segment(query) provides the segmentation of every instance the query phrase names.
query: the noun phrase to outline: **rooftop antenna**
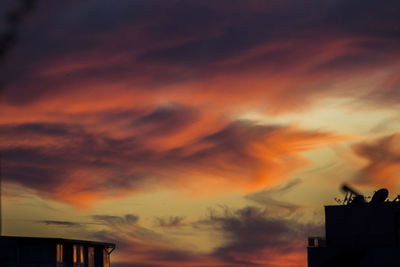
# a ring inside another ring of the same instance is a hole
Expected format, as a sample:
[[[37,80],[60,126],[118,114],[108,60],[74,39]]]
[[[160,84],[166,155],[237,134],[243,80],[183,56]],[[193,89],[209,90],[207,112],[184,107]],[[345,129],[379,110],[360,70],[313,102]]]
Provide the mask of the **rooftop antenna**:
[[[386,188],[382,188],[375,192],[370,203],[374,203],[375,204],[384,202],[387,198],[389,193],[387,189]]]
[[[347,205],[351,203],[355,204],[364,203],[365,203],[365,199],[364,196],[349,186],[345,184],[342,185],[342,190],[346,192],[345,198],[343,201],[343,205]]]

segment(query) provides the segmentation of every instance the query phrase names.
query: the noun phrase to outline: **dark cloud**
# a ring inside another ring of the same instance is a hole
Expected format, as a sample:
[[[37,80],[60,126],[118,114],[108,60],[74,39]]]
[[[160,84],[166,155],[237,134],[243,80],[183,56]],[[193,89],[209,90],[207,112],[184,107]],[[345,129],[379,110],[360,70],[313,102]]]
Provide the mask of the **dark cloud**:
[[[197,3],[190,1],[169,7],[177,13],[173,20],[182,23],[179,25],[186,25],[185,20],[188,13],[199,19],[192,19],[191,28],[197,31],[206,20],[214,22],[213,27],[219,29],[218,34],[209,36],[202,35],[197,39],[171,46],[163,47],[157,50],[148,51],[139,58],[145,62],[154,61],[175,64],[182,64],[189,67],[203,65],[209,65],[242,53],[261,44],[280,42],[286,39],[313,38],[317,42],[331,36],[337,37],[354,36],[377,38],[382,37],[398,38],[398,31],[395,26],[399,21],[393,8],[399,10],[399,5],[394,1],[390,1],[384,4],[370,1],[365,5],[357,1],[338,1],[326,3],[315,1],[297,1],[275,2],[268,7],[259,2],[249,3],[247,7],[237,2],[231,3],[229,7],[224,10],[218,8],[219,4],[208,2]],[[159,33],[166,37],[170,35],[168,30]],[[256,6],[260,8],[255,11]]]
[[[278,255],[274,254],[279,251],[280,257],[285,257],[285,254],[289,254],[299,252],[305,249],[304,244],[307,234],[314,232],[320,232],[320,226],[309,224],[302,224],[287,218],[282,218],[270,217],[266,210],[251,206],[236,210],[231,210],[227,209],[221,213],[211,212],[209,220],[201,222],[215,226],[220,231],[221,231],[228,240],[226,244],[216,249],[212,254],[220,258],[224,263],[237,264],[240,266],[263,266],[267,262],[272,261]],[[256,263],[262,261],[263,263]]]
[[[322,20],[324,26],[328,26],[330,30],[342,31],[345,33],[358,34],[362,36],[384,37],[398,39],[399,36],[396,33],[399,29],[393,25],[399,22],[399,18],[396,14],[400,7],[396,1],[388,1],[384,3],[379,3],[372,0],[365,1],[355,0],[353,1],[334,1],[332,6],[325,15]]]
[[[191,124],[197,120],[198,116],[197,112],[193,109],[181,106],[174,105],[170,105],[161,107],[155,110],[150,114],[141,117],[134,121],[132,125],[134,127],[143,127],[146,134],[154,136],[167,135],[173,134],[181,130],[187,126]],[[149,128],[147,132],[145,128]]]
[[[218,131],[202,138],[192,146],[199,146],[205,148],[199,149],[181,159],[186,162],[204,166],[204,168],[218,166],[222,170],[227,167],[230,171],[257,179],[254,175],[261,170],[270,168],[270,174],[274,168],[276,157],[280,157],[286,153],[290,154],[298,145],[296,140],[302,142],[309,143],[305,140],[330,138],[325,133],[319,132],[299,132],[296,130],[285,127],[274,125],[259,125],[249,121],[235,121]],[[257,144],[261,148],[266,150],[262,151],[250,149]],[[283,143],[283,137],[286,136],[286,140]],[[307,150],[307,144],[302,148]],[[190,150],[190,145],[184,149]],[[265,175],[268,175],[267,170]]]
[[[119,159],[123,161],[145,158],[147,152],[142,150],[143,154],[139,151],[135,151],[135,147],[141,150],[135,143],[135,139],[116,139],[103,135],[99,136],[93,133],[88,132],[79,125],[35,123],[37,124],[8,125],[2,126],[0,130],[3,134],[3,148],[1,149],[4,159],[4,179],[25,185],[38,190],[51,191],[66,182],[71,172],[81,169],[97,169],[112,168],[115,163]],[[90,186],[84,189],[89,191],[104,186],[101,181],[94,180],[91,189]],[[125,155],[120,149],[130,148],[130,156]],[[118,179],[114,182],[118,183]],[[123,179],[119,182],[123,183]]]
[[[90,169],[99,171],[115,167],[121,164],[126,166],[127,162],[132,160],[149,158],[146,151],[140,148],[133,138],[119,139],[111,138],[105,135],[101,136],[88,132],[78,125],[35,123],[37,124],[9,125],[1,126],[3,148],[1,150],[4,160],[4,179],[14,183],[18,183],[43,192],[45,196],[53,192],[71,179],[71,173],[80,170]],[[106,179],[101,180],[86,178],[92,182],[79,189],[88,192],[109,186]],[[118,186],[129,188],[128,173],[123,176],[118,176],[114,182],[114,187]],[[129,152],[124,152],[125,148],[129,148]],[[136,151],[135,147],[143,152]],[[133,172],[132,176],[137,177]]]
[[[299,255],[304,255],[306,237],[310,234],[323,232],[322,225],[300,223],[293,217],[279,217],[269,214],[268,210],[252,206],[248,206],[241,209],[233,209],[226,207],[218,210],[212,209],[206,218],[190,223],[195,231],[211,230],[214,237],[224,240],[223,244],[218,246],[211,253],[202,253],[171,246],[170,241],[159,235],[154,239],[154,234],[144,234],[143,228],[138,224],[133,229],[129,227],[115,229],[112,224],[107,224],[105,230],[92,233],[92,238],[109,242],[116,242],[120,255],[124,255],[123,262],[115,263],[124,266],[204,266],[272,266],[270,267],[281,266],[282,262],[286,264],[297,264],[306,259]]]
[[[65,227],[81,227],[86,226],[86,224],[75,222],[68,221],[64,221],[46,220],[40,220],[42,221],[37,221],[38,223],[42,223],[47,225],[51,225]]]
[[[182,226],[184,221],[185,217],[175,216],[171,216],[167,218],[157,217],[155,217],[155,221],[157,222],[157,226],[165,228],[173,228]]]
[[[396,59],[399,52],[399,19],[397,15],[400,7],[396,0],[381,2],[373,1],[345,0],[324,2],[313,0],[301,1],[289,0],[285,1],[269,1],[267,5],[261,1],[254,1],[244,4],[239,1],[233,1],[229,4],[212,1],[132,1],[124,1],[112,6],[104,2],[87,2],[71,1],[62,5],[48,4],[41,7],[32,19],[31,25],[24,31],[22,43],[15,58],[15,64],[9,68],[7,98],[9,103],[17,104],[30,103],[42,98],[52,97],[99,80],[114,84],[122,80],[132,85],[130,90],[135,90],[139,87],[165,88],[172,84],[193,80],[202,81],[227,73],[236,74],[246,72],[255,73],[261,71],[265,75],[277,72],[291,73],[304,68],[304,62],[310,66],[304,71],[312,77],[309,86],[297,89],[303,92],[300,96],[305,99],[315,91],[305,89],[319,81],[314,72],[325,73],[339,70],[346,73],[389,64]],[[50,69],[61,64],[75,66],[53,75],[32,75],[33,70]],[[325,60],[315,59],[316,55],[325,53],[329,55],[329,49],[335,49],[335,55],[329,56]],[[346,44],[334,48],[328,48],[333,43],[342,41]],[[80,64],[83,59],[86,64]]]
[[[139,218],[137,215],[131,214],[127,214],[123,216],[99,215],[94,215],[93,214],[92,219],[96,221],[105,223],[111,225],[132,225],[136,224],[139,220]]]
[[[111,136],[107,131],[97,132],[80,125],[70,124],[36,123],[4,125],[0,128],[1,151],[3,156],[3,173],[5,181],[22,185],[38,191],[42,197],[51,198],[78,205],[85,203],[89,204],[105,195],[127,193],[150,186],[157,176],[157,183],[163,185],[190,182],[182,176],[200,171],[206,176],[218,176],[232,186],[249,187],[254,183],[258,183],[262,177],[264,183],[285,176],[289,169],[288,165],[299,166],[303,164],[301,156],[297,152],[313,149],[317,140],[319,145],[332,142],[336,137],[326,133],[302,131],[286,127],[270,126],[263,126],[244,121],[235,122],[213,133],[200,134],[193,140],[171,148],[162,150],[152,146],[153,138],[148,132],[157,132],[157,138],[162,138],[177,134],[183,134],[186,128],[196,123],[192,115],[197,113],[182,107],[170,110],[158,109],[148,114],[136,115],[132,120],[138,124],[133,127],[130,115],[109,121],[107,115],[105,120],[100,116],[97,120],[107,123],[118,123],[121,128],[128,130],[130,134],[118,138]],[[93,200],[85,200],[85,195],[96,194]],[[276,158],[285,158],[281,163],[277,163]],[[263,150],[251,150],[254,145]],[[200,180],[196,183],[208,183]]]
[[[59,136],[73,134],[74,130],[76,131],[76,127],[59,123],[24,123],[26,124],[14,125],[4,125],[4,124],[0,126],[0,133],[10,135],[20,135],[22,134],[26,136],[35,135]]]
[[[317,72],[338,71],[343,71],[347,69],[355,69],[353,68],[362,69],[371,69],[376,63],[377,65],[378,55],[375,53],[365,52],[361,53],[346,55],[329,60],[319,65],[313,66],[313,71]]]
[[[61,179],[65,178],[60,170],[55,170],[48,167],[30,166],[20,164],[19,166],[11,166],[7,164],[11,161],[10,160],[8,151],[5,151],[4,156],[8,158],[4,163],[5,167],[3,169],[3,175],[7,178],[12,182],[21,184],[28,187],[45,191],[48,190],[53,190],[55,186],[61,183],[56,179]],[[19,158],[17,159],[21,162],[23,159]],[[26,158],[26,154],[23,156]]]
[[[173,247],[166,238],[147,228],[142,227],[140,224],[135,224],[133,227],[128,225],[119,225],[120,227],[116,228],[114,221],[118,221],[123,217],[118,217],[118,219],[112,218],[117,216],[105,216],[107,221],[111,220],[112,222],[106,225],[105,229],[101,231],[95,231],[90,233],[90,238],[103,241],[116,243],[119,255],[125,255],[123,258],[122,266],[168,266],[175,263],[185,264],[186,263],[195,262],[201,258],[199,254]]]
[[[104,112],[94,112],[86,114],[85,116],[91,119],[96,120],[100,119],[101,123],[108,124],[108,123],[124,121],[126,122],[130,122],[134,121],[143,116],[145,116],[145,110],[137,109],[116,109],[112,110],[107,110]],[[76,116],[78,117],[83,116],[80,114]]]
[[[186,160],[196,162],[203,162],[210,158],[214,158],[215,155],[221,155],[222,157],[226,157],[226,161],[230,161],[237,166],[235,162],[241,162],[242,167],[248,164],[256,164],[258,160],[254,161],[253,155],[247,151],[248,143],[260,141],[265,138],[278,132],[283,129],[278,126],[266,126],[256,125],[249,121],[236,121],[215,133],[204,137],[197,142],[200,144],[209,144],[204,148],[186,157]]]
[[[5,27],[4,32],[0,32],[0,64],[2,63],[6,55],[11,48],[15,46],[17,42],[18,34],[19,27],[25,18],[36,6],[38,1],[34,0],[21,0],[15,2],[18,2],[18,6],[10,10],[7,10],[5,17],[5,22],[6,26]],[[11,4],[9,1],[5,1],[2,6],[3,8],[7,9],[7,4]]]

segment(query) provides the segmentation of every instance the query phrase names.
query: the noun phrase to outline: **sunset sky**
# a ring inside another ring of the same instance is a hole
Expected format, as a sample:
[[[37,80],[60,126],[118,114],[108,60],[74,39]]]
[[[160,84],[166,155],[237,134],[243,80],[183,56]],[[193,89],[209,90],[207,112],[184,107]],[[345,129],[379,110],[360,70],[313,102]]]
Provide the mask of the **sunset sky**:
[[[0,50],[1,99],[0,118],[0,149],[2,156],[3,234],[72,238],[114,242],[118,246],[110,258],[114,267],[242,267],[255,266],[278,267],[306,267],[306,236],[324,235],[323,206],[337,204],[334,199],[344,197],[339,187],[344,181],[367,195],[382,187],[388,188],[393,199],[400,190],[400,0],[106,0],[30,1],[2,0],[0,32],[10,34],[2,36]],[[12,41],[3,36],[16,36]]]

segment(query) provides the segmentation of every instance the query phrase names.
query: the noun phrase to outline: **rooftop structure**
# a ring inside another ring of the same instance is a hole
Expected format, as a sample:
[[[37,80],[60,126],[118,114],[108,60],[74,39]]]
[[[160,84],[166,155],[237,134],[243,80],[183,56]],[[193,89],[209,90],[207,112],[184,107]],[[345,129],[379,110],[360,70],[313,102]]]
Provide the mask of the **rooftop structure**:
[[[0,267],[48,267],[52,266],[61,267],[110,267],[110,254],[115,248],[115,244],[110,243],[56,238],[19,237],[13,236],[0,236]]]
[[[325,237],[310,237],[308,244],[308,267],[344,266],[361,267],[378,267],[400,266],[400,203],[398,197],[392,201],[387,200],[388,192],[386,189],[380,189],[375,193],[370,202],[366,202],[365,197],[349,187],[345,185],[341,188],[347,193],[342,205],[325,206]]]

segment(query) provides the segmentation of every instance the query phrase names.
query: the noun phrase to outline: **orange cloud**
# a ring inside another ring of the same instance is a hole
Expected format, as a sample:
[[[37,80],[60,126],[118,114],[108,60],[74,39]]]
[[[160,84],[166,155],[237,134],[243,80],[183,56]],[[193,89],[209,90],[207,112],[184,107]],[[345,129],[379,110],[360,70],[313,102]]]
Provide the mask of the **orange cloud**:
[[[173,185],[196,196],[206,196],[210,194],[223,194],[231,190],[247,192],[282,181],[295,171],[310,164],[301,153],[318,149],[333,143],[343,141],[344,137],[333,134],[314,131],[308,131],[290,127],[258,125],[251,122],[237,121],[219,128],[216,119],[211,120],[202,111],[180,106],[169,106],[156,109],[150,112],[136,111],[112,114],[105,113],[99,117],[91,130],[84,125],[61,123],[39,123],[9,124],[0,129],[3,133],[0,145],[4,155],[4,176],[6,181],[30,187],[38,191],[40,195],[72,204],[82,208],[87,207],[99,200],[122,196],[140,191],[155,190]]]
[[[394,191],[398,189],[400,173],[400,134],[397,133],[392,135],[381,138],[372,142],[362,142],[355,145],[353,147],[354,152],[360,157],[366,160],[367,162],[366,166],[361,170],[357,181],[361,183],[371,184],[375,186],[386,187]]]

